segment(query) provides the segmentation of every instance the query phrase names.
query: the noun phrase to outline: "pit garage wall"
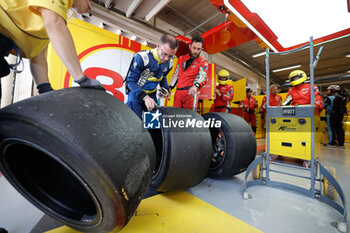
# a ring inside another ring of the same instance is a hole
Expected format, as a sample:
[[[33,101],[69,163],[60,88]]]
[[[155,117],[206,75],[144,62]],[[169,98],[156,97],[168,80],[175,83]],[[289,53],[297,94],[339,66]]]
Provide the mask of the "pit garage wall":
[[[127,96],[125,93],[125,87],[123,80],[129,68],[130,62],[134,53],[143,50],[150,49],[150,48],[136,42],[123,37],[80,20],[74,18],[69,22],[68,26],[72,34],[80,61],[85,74],[90,77],[97,79],[103,83],[109,93],[123,101],[126,102]],[[72,80],[72,78],[63,65],[56,54],[53,50],[52,46],[49,46],[48,53],[49,74],[50,80],[54,89],[58,89],[71,86],[78,86]],[[238,107],[233,102],[245,99],[246,78],[235,82],[229,83],[234,86],[235,93],[234,98],[231,104],[232,107]],[[263,121],[260,113],[256,108],[257,116],[257,138],[261,138],[265,136],[265,131],[263,128]],[[201,113],[205,113],[209,111],[213,103],[214,99],[204,99],[200,105]],[[216,76],[216,68],[215,64],[211,64],[211,68],[209,78],[215,84]],[[350,142],[350,127],[347,120],[343,128],[346,130],[346,141]],[[172,106],[174,93],[173,91],[171,101],[160,104]],[[256,96],[260,107],[263,96]],[[170,82],[174,69],[167,75]],[[31,90],[31,84],[25,84],[20,87],[28,86],[27,90]],[[323,120],[321,127],[323,130],[326,126]],[[284,100],[286,94],[281,94]],[[26,69],[28,73],[29,68],[27,64]],[[324,116],[324,110],[320,116]]]
[[[84,74],[91,78],[95,78],[101,82],[105,87],[108,93],[113,95],[125,103],[127,98],[125,91],[125,84],[123,80],[127,73],[134,53],[143,50],[150,49],[150,48],[136,42],[80,20],[73,18],[68,24],[71,33],[76,47],[77,53],[81,63]],[[51,46],[49,45],[48,53],[49,75],[50,81],[54,89],[58,89],[73,86],[77,86]],[[202,113],[208,112],[213,103],[214,95],[214,86],[216,82],[216,65],[210,63],[208,79],[208,84],[203,88],[202,95]],[[235,101],[245,99],[245,91],[246,79],[231,83],[235,88]],[[168,83],[170,81],[176,66],[177,59],[174,59],[174,67],[168,75]],[[159,104],[170,106],[173,104],[174,90],[170,101],[166,101]]]
[[[100,28],[80,20],[73,18],[68,24],[71,33],[76,47],[77,52],[84,74],[91,78],[95,78],[101,82],[105,87],[108,93],[125,102],[127,97],[125,93],[125,83],[123,83],[123,77],[125,77],[129,68],[133,54],[141,50],[146,50],[150,48],[141,44]],[[48,51],[49,77],[54,89],[58,89],[77,85],[72,79],[50,44]]]

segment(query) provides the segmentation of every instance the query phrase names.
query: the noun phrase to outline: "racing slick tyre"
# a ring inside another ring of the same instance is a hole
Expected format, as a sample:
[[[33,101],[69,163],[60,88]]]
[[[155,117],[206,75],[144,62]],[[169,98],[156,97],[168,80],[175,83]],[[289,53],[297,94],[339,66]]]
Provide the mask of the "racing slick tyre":
[[[212,140],[213,151],[210,168],[208,173],[208,177],[215,178],[227,178],[245,171],[249,165],[254,159],[256,155],[256,140],[253,132],[251,128],[244,119],[233,114],[225,113],[210,112],[203,115],[204,119],[209,119],[209,118],[221,121],[221,128],[216,128],[214,127],[210,128],[210,132]]]
[[[159,192],[163,192],[189,188],[199,184],[206,176],[209,168],[212,151],[210,133],[208,127],[201,127],[197,125],[198,122],[203,123],[204,119],[197,113],[188,109],[165,107],[161,107],[157,109],[161,113],[160,120],[161,124],[159,129],[154,129],[150,130],[155,145],[157,156],[156,161],[156,165],[151,182],[151,188]]]
[[[117,232],[125,226],[135,211],[150,182],[155,163],[155,149],[150,135],[147,131],[141,130],[141,122],[137,115],[122,102],[110,95],[102,91],[77,87],[53,91],[18,102],[0,110],[0,170],[10,183],[27,199],[44,212],[64,224],[83,232]]]

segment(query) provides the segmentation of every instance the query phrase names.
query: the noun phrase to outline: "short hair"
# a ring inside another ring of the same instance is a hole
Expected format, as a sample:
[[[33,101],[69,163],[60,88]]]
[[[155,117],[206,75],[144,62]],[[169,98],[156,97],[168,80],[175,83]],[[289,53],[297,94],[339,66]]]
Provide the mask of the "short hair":
[[[160,41],[161,44],[168,44],[171,49],[177,49],[179,45],[177,39],[175,37],[168,34],[165,34],[161,36]]]
[[[201,36],[197,35],[198,36],[194,36],[191,41],[191,44],[193,44],[193,42],[199,42],[203,44],[204,42],[204,40]]]
[[[270,90],[275,87],[276,87],[278,90],[279,86],[278,84],[274,84],[270,85]]]

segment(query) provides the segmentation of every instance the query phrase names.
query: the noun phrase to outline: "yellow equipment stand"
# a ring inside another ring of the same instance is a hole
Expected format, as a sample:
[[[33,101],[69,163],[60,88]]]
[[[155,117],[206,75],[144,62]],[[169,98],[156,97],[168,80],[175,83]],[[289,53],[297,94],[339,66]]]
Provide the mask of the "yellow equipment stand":
[[[314,145],[315,159],[317,159],[320,151],[320,118],[318,112],[315,115],[315,125],[312,130],[311,120],[313,120],[309,117],[273,117],[269,118],[270,126],[269,134],[270,144],[270,153],[273,154],[282,156],[311,161],[311,134],[310,132],[314,131],[315,135],[314,140]]]
[[[342,216],[339,221],[332,225],[337,227],[340,232],[347,232],[347,224],[346,219],[347,215],[346,200],[345,196],[339,184],[336,179],[336,174],[335,169],[327,169],[322,165],[318,159],[320,142],[319,143],[320,117],[317,111],[314,107],[314,92],[310,91],[311,104],[298,106],[284,107],[269,107],[269,88],[270,83],[269,76],[269,56],[284,54],[295,52],[306,48],[310,48],[310,83],[312,91],[314,84],[314,68],[317,64],[318,60],[324,47],[320,48],[315,60],[313,52],[313,40],[311,36],[309,43],[299,48],[289,51],[278,53],[271,53],[266,48],[266,57],[265,61],[266,67],[266,83],[267,91],[266,95],[267,99],[267,116],[266,127],[267,131],[266,138],[266,152],[261,155],[252,162],[247,169],[245,175],[243,196],[244,200],[252,197],[247,193],[247,188],[254,185],[265,185],[273,187],[279,187],[298,192],[326,203],[336,209]],[[306,179],[310,180],[310,188],[305,188],[285,182],[270,180],[270,172]],[[270,155],[275,154],[287,157],[305,160],[308,166],[304,167],[275,161],[270,161]],[[306,170],[309,176],[291,173],[270,167],[271,164],[284,168],[290,168],[302,170]],[[342,202],[342,206],[335,202],[336,196],[337,193]],[[255,180],[246,182],[251,171]]]

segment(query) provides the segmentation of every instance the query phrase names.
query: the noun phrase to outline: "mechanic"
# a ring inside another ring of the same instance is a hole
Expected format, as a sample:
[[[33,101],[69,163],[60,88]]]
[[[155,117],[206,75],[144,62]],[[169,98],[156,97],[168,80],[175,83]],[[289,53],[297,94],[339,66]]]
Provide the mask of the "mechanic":
[[[285,106],[290,104],[295,105],[307,105],[311,103],[310,94],[311,88],[311,84],[307,83],[303,83],[307,80],[307,76],[305,72],[301,70],[293,70],[289,75],[289,79],[292,86],[293,87],[289,90],[287,95],[286,98],[282,104],[282,106]],[[318,88],[315,84],[314,87],[315,105],[320,113],[323,109],[323,102]],[[307,168],[310,167],[310,162],[305,160],[304,162],[303,160],[303,166]]]
[[[276,84],[272,84],[269,89],[270,93],[270,106],[279,106],[282,102],[282,98],[281,96],[277,94],[279,86]],[[267,111],[266,110],[267,105],[266,102],[267,98],[268,97],[264,96],[262,102],[261,107],[260,105],[259,112],[263,114]]]
[[[214,111],[217,112],[226,112],[226,113],[231,111],[231,107],[230,102],[232,101],[234,93],[234,88],[233,86],[228,84],[230,75],[228,71],[223,69],[218,72],[218,80],[219,84],[216,88],[215,93],[216,95],[214,103]]]
[[[255,108],[259,107],[258,106],[257,100],[252,96],[252,90],[251,88],[247,88],[246,91],[246,99],[242,102],[244,110],[244,118],[248,124],[250,123],[254,133],[256,133],[256,117]]]
[[[343,127],[343,121],[344,115],[347,115],[347,106],[346,108],[348,97],[349,97],[347,88],[341,89],[340,86],[336,85],[335,91],[336,89],[335,97],[333,103],[333,107],[334,113],[331,118],[332,135],[332,139],[333,139],[335,144],[335,139],[337,139],[337,143],[336,145],[342,147],[340,148],[344,148],[345,134]]]
[[[308,83],[303,83],[307,80],[307,76],[305,72],[301,70],[295,70],[290,73],[289,78],[292,88],[289,90],[286,98],[282,104],[283,106],[291,104],[294,105],[307,105],[311,103],[310,97],[310,93],[311,85]],[[323,109],[323,102],[318,88],[315,84],[314,86],[315,104],[320,113]]]
[[[0,77],[8,75],[10,71],[10,66],[4,58],[14,49],[20,61],[22,55],[30,60],[30,69],[40,94],[53,90],[49,82],[48,75],[48,66],[46,58],[47,47],[50,41],[54,49],[73,78],[81,87],[91,88],[105,90],[99,81],[88,78],[83,73],[76,52],[73,40],[67,26],[67,10],[72,7],[80,14],[90,11],[90,0],[52,0],[48,1],[30,0],[0,0]],[[16,69],[14,65],[11,68]]]
[[[282,101],[282,98],[279,94],[278,96],[278,91],[279,85],[275,84],[271,84],[269,88],[269,106],[277,106],[281,105]],[[265,95],[262,100],[262,103],[259,109],[259,111],[262,115],[261,116],[263,124],[263,128],[266,129],[266,118],[265,120],[266,114],[265,116],[267,106],[266,101],[267,101],[267,97]],[[279,155],[272,154],[271,153],[269,157],[271,161],[277,160],[279,157]]]
[[[324,98],[324,107],[326,111],[326,119],[328,134],[328,145],[335,147],[335,138],[335,134],[334,125],[332,128],[332,125],[331,118],[335,116],[334,105],[334,101],[337,88],[339,91],[340,87],[337,85],[332,85],[327,88],[327,97]]]
[[[200,55],[204,41],[202,37],[198,36],[193,37],[189,46],[190,53],[182,56],[178,59],[177,66],[173,76],[170,82],[170,88],[173,89],[177,85],[177,89],[175,93],[174,100],[174,107],[184,108],[192,110],[196,110],[198,99],[198,92],[201,87],[204,86],[207,80],[208,65],[208,61],[201,57]]]
[[[173,60],[178,46],[178,42],[175,37],[166,34],[161,36],[160,41],[155,49],[143,51],[141,51],[135,54],[131,62],[130,67],[126,79],[126,84],[128,96],[127,104],[142,120],[142,111],[152,111],[157,105],[157,95],[156,97],[158,83],[160,86],[160,96],[170,99],[170,92],[167,80],[167,76],[173,66]]]

